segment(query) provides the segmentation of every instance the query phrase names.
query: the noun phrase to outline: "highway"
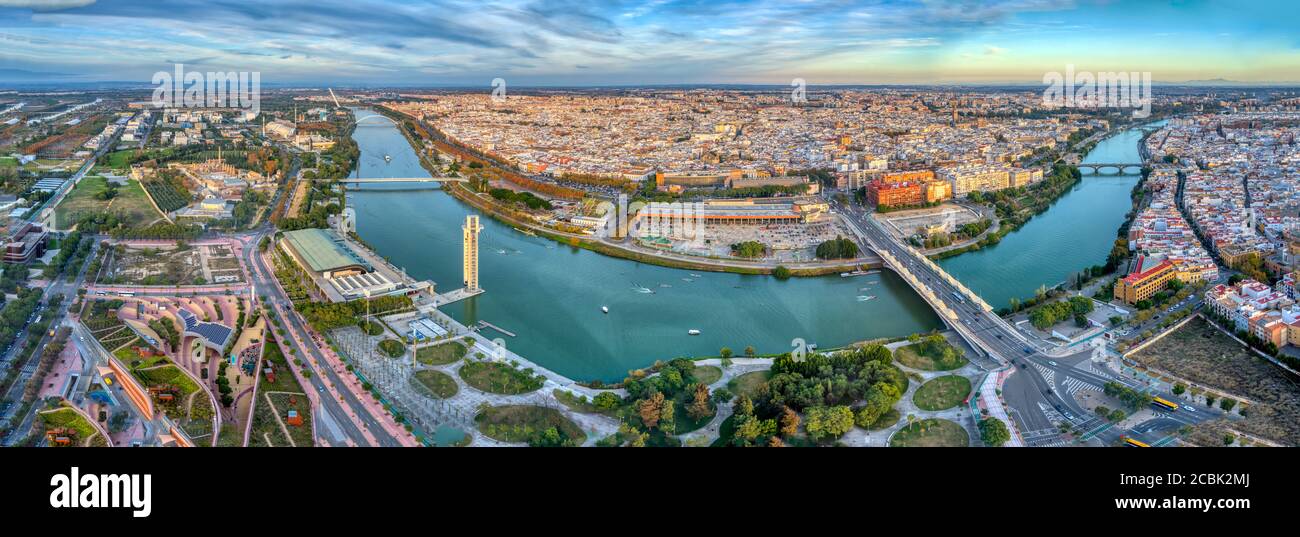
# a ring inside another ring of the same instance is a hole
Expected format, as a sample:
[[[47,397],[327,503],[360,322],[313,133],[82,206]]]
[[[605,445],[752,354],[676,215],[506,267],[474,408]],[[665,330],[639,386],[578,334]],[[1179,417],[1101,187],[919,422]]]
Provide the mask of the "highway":
[[[1139,390],[1146,388],[1140,382],[1104,371],[1099,372],[1087,367],[1092,350],[1084,350],[1071,356],[1057,357],[1047,355],[1044,348],[1031,342],[996,314],[981,307],[978,300],[947,280],[946,275],[920,259],[919,254],[894,238],[864,209],[853,204],[846,206],[831,201],[861,242],[878,253],[886,252],[905,266],[889,267],[897,272],[900,268],[913,275],[920,284],[928,287],[942,304],[956,314],[957,320],[944,319],[950,325],[960,324],[960,332],[973,347],[988,355],[997,367],[1012,366],[1018,371],[1007,379],[1003,395],[1021,432],[1037,432],[1053,428],[1053,420],[1069,423],[1073,429],[1082,433],[1094,432],[1106,444],[1117,441],[1122,432],[1106,427],[1106,422],[1084,409],[1071,394],[1082,382],[1099,390],[1108,382],[1118,382]],[[1190,412],[1185,410],[1167,414],[1143,434],[1194,424],[1220,417],[1222,413],[1212,409],[1200,409]],[[1042,435],[1045,444],[1060,440],[1054,435]],[[1173,398],[1172,394],[1156,393],[1161,396]]]
[[[388,434],[383,426],[346,387],[346,380],[339,377],[332,367],[321,367],[319,371],[312,368],[311,363],[329,364],[320,349],[312,343],[309,333],[300,316],[292,310],[292,305],[273,280],[273,272],[265,266],[258,252],[258,245],[263,237],[269,236],[274,230],[268,225],[253,234],[248,246],[243,249],[244,261],[249,268],[255,295],[266,295],[276,309],[280,312],[290,336],[297,333],[303,342],[307,342],[306,349],[298,345],[295,337],[280,338],[282,342],[296,349],[297,355],[312,358],[303,360],[302,369],[311,372],[309,381],[320,396],[322,404],[321,413],[327,413],[330,419],[340,427],[347,438],[361,446],[370,444],[364,434],[349,417],[349,414],[338,400],[330,396],[325,384],[326,379],[335,386],[353,412],[365,423],[368,432],[376,438],[381,446],[400,446],[399,441]],[[318,423],[315,429],[318,436],[324,435],[329,428],[323,424]]]

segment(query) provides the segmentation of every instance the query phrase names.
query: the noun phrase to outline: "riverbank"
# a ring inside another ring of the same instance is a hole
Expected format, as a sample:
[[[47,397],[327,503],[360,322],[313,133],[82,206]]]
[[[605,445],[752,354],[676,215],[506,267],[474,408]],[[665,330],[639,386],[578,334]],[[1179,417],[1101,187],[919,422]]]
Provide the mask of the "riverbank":
[[[569,233],[553,229],[516,217],[512,209],[481,197],[459,182],[443,183],[443,190],[454,198],[475,208],[491,218],[519,229],[525,229],[547,239],[573,247],[589,250],[600,254],[668,268],[755,275],[772,275],[778,267],[785,267],[793,277],[816,277],[864,269],[877,269],[883,266],[880,260],[862,258],[848,262],[842,261],[777,265],[719,258],[688,259],[679,254],[658,253],[616,243],[585,235]],[[406,128],[405,121],[415,118],[377,106],[382,114],[399,117],[398,128],[420,158],[420,165],[433,177],[442,173],[427,161],[421,149],[423,140],[416,141],[417,134]],[[474,159],[481,164],[492,167],[504,174],[515,174],[514,170],[502,170],[498,164],[480,159]],[[437,146],[449,145],[439,140],[427,140]],[[464,154],[469,152],[468,148],[456,147],[458,153]]]
[[[456,199],[473,207],[492,218],[518,229],[526,229],[540,236],[564,245],[581,248],[605,255],[668,268],[755,275],[771,275],[779,265],[773,266],[716,258],[686,259],[648,252],[583,235],[567,233],[534,224],[515,217],[505,208],[472,192],[461,183],[444,183],[444,191]],[[792,276],[809,277],[822,276],[863,269],[877,269],[883,267],[882,262],[864,259],[849,263],[823,263],[785,266]]]

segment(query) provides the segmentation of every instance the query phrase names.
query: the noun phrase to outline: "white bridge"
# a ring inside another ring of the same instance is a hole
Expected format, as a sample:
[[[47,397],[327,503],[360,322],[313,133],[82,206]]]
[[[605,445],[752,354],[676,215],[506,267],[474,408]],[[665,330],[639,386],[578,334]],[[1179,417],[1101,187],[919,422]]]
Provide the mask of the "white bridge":
[[[425,177],[423,178],[355,178],[339,179],[339,183],[356,184],[402,183],[429,183],[452,182],[467,182],[467,179],[463,177]]]

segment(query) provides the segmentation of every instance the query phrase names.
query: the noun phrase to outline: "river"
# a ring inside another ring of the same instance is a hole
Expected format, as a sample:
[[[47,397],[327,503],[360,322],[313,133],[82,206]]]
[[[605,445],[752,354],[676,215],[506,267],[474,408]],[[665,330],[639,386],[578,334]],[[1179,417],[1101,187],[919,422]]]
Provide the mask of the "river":
[[[716,355],[722,347],[730,347],[739,356],[747,345],[762,353],[788,352],[795,337],[827,348],[867,339],[902,336],[942,327],[939,317],[893,272],[847,278],[836,276],[790,279],[671,269],[610,257],[525,235],[484,216],[480,245],[480,282],[486,293],[442,309],[465,324],[482,319],[518,335],[510,338],[485,330],[489,338],[503,337],[510,349],[558,373],[577,379],[621,380],[628,371],[674,357]],[[431,279],[442,292],[461,287],[461,226],[466,215],[478,212],[439,190],[382,184],[349,191],[348,202],[357,212],[357,233],[380,253],[418,279]],[[356,177],[428,177],[400,131],[386,120],[362,121],[352,134],[361,151]],[[687,335],[689,329],[700,329],[700,336]],[[358,118],[372,113],[358,109]]]
[[[1019,229],[1006,235],[997,245],[939,261],[939,265],[996,308],[1008,306],[1012,297],[1022,299],[1032,297],[1040,286],[1051,287],[1063,282],[1072,274],[1090,266],[1103,264],[1117,236],[1117,232],[1131,206],[1130,192],[1140,178],[1140,174],[1093,174],[1086,172],[1082,180],[1047,210],[1031,219]],[[1139,128],[1124,130],[1101,141],[1085,157],[1083,163],[1141,163],[1138,144],[1143,134]],[[1150,125],[1161,126],[1162,121]]]

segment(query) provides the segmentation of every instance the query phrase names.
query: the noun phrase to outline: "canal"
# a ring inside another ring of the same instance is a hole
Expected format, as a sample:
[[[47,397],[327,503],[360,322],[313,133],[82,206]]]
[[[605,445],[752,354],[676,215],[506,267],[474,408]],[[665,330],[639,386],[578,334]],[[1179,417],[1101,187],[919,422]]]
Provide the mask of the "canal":
[[[899,278],[891,272],[847,278],[836,276],[790,279],[671,269],[609,257],[530,236],[483,216],[479,280],[486,293],[443,309],[464,324],[484,320],[518,335],[510,338],[485,329],[486,337],[503,337],[508,347],[535,362],[573,379],[619,381],[630,371],[673,357],[715,355],[725,346],[740,356],[747,345],[762,353],[788,352],[795,337],[827,348],[869,339],[901,336],[942,327],[937,315]],[[416,278],[433,280],[441,292],[461,287],[461,227],[466,215],[478,212],[439,190],[388,184],[349,190],[348,203],[356,210],[358,234],[384,256]],[[400,130],[388,121],[362,121],[352,134],[361,149],[357,177],[428,177]],[[691,328],[701,331],[696,337],[686,334]],[[359,108],[357,118],[372,114]]]
[[[1117,232],[1131,206],[1131,190],[1140,179],[1140,174],[1093,174],[1085,172],[1082,180],[1044,212],[1034,217],[1019,229],[1006,235],[997,245],[940,261],[939,265],[996,308],[1008,306],[1012,297],[1022,299],[1032,297],[1040,286],[1051,287],[1063,282],[1071,275],[1093,265],[1103,264],[1117,236]],[[1120,132],[1099,142],[1084,159],[1084,163],[1141,163],[1138,146],[1143,134],[1142,129],[1134,128]],[[1150,125],[1161,126],[1162,121]]]

